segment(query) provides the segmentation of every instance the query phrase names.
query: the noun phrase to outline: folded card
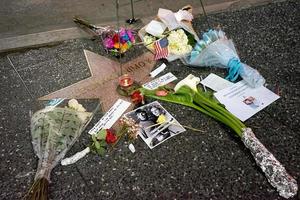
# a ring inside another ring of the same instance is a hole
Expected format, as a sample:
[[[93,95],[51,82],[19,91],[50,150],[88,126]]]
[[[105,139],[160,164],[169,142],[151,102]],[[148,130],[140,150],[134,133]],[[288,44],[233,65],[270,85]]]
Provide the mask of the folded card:
[[[213,73],[210,73],[206,78],[201,81],[201,84],[212,89],[213,90],[218,92],[219,91],[233,85],[234,83],[231,82],[225,79],[224,79]]]
[[[158,21],[154,20],[152,20],[147,26],[145,30],[146,30],[146,32],[154,36],[158,37],[162,35],[166,28],[166,26],[162,23]]]

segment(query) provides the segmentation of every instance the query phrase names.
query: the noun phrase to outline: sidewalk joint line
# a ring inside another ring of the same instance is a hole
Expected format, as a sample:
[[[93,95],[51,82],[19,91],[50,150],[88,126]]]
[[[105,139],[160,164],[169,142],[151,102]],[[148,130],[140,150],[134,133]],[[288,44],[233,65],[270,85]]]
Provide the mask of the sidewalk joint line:
[[[30,96],[33,101],[34,97],[33,96],[26,85],[24,81],[16,69],[9,56],[7,54],[7,59],[8,59],[10,64],[13,68],[13,69],[17,74],[21,81],[27,92]]]

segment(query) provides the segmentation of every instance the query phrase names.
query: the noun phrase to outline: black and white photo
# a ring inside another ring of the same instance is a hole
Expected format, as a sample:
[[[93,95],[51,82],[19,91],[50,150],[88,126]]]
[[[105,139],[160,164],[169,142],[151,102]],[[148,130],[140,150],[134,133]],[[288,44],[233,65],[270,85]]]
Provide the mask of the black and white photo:
[[[176,135],[185,131],[185,130],[172,115],[163,108],[159,102],[156,101],[139,108],[124,115],[133,119],[134,119],[139,126],[139,135],[151,149],[155,147],[170,138]]]

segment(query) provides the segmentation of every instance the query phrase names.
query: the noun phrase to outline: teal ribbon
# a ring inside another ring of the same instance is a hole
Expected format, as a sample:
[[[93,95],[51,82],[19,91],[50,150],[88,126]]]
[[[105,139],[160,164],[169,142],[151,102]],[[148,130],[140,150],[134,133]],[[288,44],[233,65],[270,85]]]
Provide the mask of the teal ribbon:
[[[229,73],[226,78],[227,80],[231,81],[235,81],[238,77],[240,72],[241,64],[240,60],[237,58],[231,58],[228,63],[227,66],[229,69]]]

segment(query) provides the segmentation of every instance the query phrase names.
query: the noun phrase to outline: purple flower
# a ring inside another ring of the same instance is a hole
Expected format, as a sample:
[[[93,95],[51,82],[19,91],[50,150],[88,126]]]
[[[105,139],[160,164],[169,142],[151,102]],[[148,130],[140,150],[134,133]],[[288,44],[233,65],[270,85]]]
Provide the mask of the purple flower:
[[[123,44],[127,42],[128,40],[129,42],[129,35],[128,37],[127,32],[125,28],[121,28],[120,31],[120,35],[121,43]]]
[[[127,34],[131,42],[134,43],[135,41],[134,34],[133,36],[132,30],[127,30]]]
[[[123,37],[127,35],[126,30],[125,28],[120,28],[120,32],[119,30],[120,37]]]

